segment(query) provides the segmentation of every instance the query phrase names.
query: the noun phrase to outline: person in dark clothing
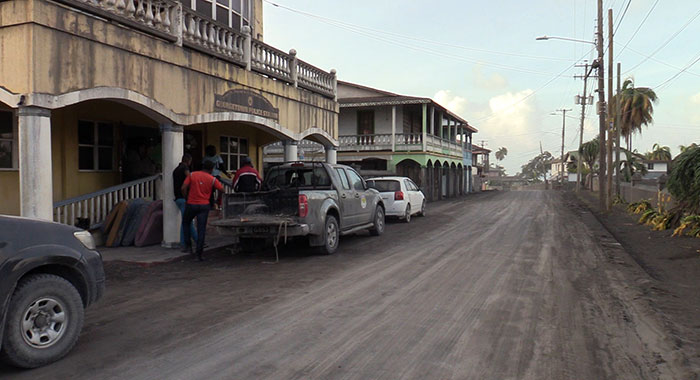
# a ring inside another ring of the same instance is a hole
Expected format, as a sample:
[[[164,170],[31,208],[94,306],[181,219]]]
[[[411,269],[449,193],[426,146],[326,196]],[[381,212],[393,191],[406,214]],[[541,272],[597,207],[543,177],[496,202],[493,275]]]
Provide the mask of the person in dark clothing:
[[[192,161],[192,157],[189,153],[185,153],[182,158],[181,162],[177,168],[173,172],[173,179],[175,202],[180,210],[182,218],[180,240],[180,246],[183,252],[192,244],[188,241],[186,245],[185,236],[185,229],[184,216],[186,203],[186,199],[182,191],[182,186],[187,177],[190,175],[190,169]],[[197,241],[197,234],[193,221],[189,225],[190,233],[195,242]]]
[[[223,191],[223,187],[221,183],[211,175],[214,165],[210,160],[203,163],[203,170],[191,173],[184,181],[182,187],[182,192],[187,200],[185,210],[183,224],[188,225],[196,218],[197,232],[198,236],[195,253],[198,260],[203,261],[202,255],[204,246],[208,215],[211,208],[210,203],[210,198],[214,189]],[[191,234],[189,229],[185,229],[185,242],[190,243]],[[185,248],[191,252],[191,245],[187,244]]]
[[[233,184],[234,191],[238,193],[245,193],[254,192],[260,190],[262,181],[261,177],[257,170],[252,165],[252,163],[249,157],[241,157],[241,168],[236,172],[232,182]]]

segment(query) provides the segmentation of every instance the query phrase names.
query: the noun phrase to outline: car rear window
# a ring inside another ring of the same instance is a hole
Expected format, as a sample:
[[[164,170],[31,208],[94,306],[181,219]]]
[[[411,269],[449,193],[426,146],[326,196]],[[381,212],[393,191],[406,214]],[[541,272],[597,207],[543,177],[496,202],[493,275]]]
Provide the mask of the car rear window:
[[[308,187],[326,187],[331,186],[331,181],[326,171],[323,167],[317,166],[313,168],[309,167],[300,167],[272,168],[265,176],[264,187],[269,190],[277,188]]]
[[[395,180],[368,180],[367,182],[369,187],[377,190],[380,192],[392,192],[401,191],[400,182]]]

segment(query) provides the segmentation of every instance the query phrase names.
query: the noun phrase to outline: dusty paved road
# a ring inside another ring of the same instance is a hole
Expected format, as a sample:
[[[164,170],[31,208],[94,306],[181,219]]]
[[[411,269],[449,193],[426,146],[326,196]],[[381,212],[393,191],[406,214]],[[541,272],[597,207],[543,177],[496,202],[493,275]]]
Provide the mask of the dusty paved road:
[[[259,256],[219,254],[207,263],[183,262],[148,268],[109,265],[110,281],[106,299],[88,312],[86,329],[73,353],[59,363],[32,371],[18,372],[0,366],[0,375],[20,379],[418,379],[613,379],[696,378],[682,351],[676,347],[652,312],[638,302],[635,284],[645,279],[610,238],[591,221],[591,216],[567,203],[558,193],[537,191],[484,194],[432,206],[426,218],[416,218],[408,225],[394,222],[383,237],[356,236],[342,240],[339,253],[330,257],[311,256],[293,250],[285,253],[280,264],[264,264]]]

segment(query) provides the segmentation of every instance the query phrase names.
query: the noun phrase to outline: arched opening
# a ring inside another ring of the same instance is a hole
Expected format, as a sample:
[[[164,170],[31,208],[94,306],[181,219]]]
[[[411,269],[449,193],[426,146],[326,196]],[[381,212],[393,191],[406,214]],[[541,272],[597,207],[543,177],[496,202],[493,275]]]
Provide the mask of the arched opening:
[[[457,175],[458,179],[457,181],[458,185],[458,189],[457,194],[461,196],[462,195],[464,194],[464,187],[465,189],[464,182],[464,172],[462,164],[460,163],[461,164],[457,164]]]
[[[405,159],[396,164],[396,169],[397,175],[407,177],[411,179],[414,183],[420,187],[423,187],[423,182],[421,176],[421,168],[420,164],[416,161],[411,159]]]
[[[11,108],[10,105],[12,100],[9,95],[5,97],[0,97],[0,194],[3,194],[3,200],[0,204],[0,214],[19,215],[20,211],[20,201],[19,180],[18,131],[17,114],[16,109]],[[4,93],[0,88],[0,96]]]
[[[434,200],[434,185],[433,187],[434,179],[434,172],[432,160],[428,159],[426,166],[426,181],[422,189],[425,193],[425,195],[429,201]]]
[[[452,163],[451,162],[450,169],[450,174],[449,172],[450,178],[450,197],[453,197],[457,195],[458,182],[457,179],[457,171],[456,164]]]
[[[436,161],[434,168],[434,188],[435,200],[439,200],[444,198],[444,194],[443,189],[445,181],[443,174],[443,167],[440,161]]]

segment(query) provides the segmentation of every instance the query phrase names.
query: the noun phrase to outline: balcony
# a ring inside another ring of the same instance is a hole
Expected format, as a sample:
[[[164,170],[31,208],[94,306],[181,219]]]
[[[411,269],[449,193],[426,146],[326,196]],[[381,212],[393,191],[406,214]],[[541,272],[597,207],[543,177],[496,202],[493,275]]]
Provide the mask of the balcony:
[[[253,38],[248,27],[244,27],[241,32],[205,17],[183,6],[179,1],[171,0],[59,0],[57,1],[165,40],[177,45],[197,50],[263,75],[336,100],[337,92],[337,84],[335,71],[327,72],[298,59],[294,50],[286,53]]]
[[[464,156],[463,155],[464,150],[468,151],[468,143],[463,150],[460,143],[436,136],[426,135],[425,148],[422,133],[396,133],[392,142],[392,134],[351,135],[339,137],[339,152],[359,152],[382,151],[407,152],[423,152],[438,153],[460,157]]]

